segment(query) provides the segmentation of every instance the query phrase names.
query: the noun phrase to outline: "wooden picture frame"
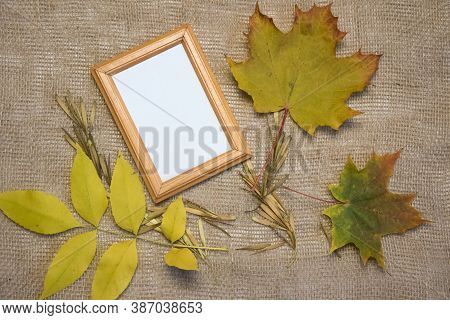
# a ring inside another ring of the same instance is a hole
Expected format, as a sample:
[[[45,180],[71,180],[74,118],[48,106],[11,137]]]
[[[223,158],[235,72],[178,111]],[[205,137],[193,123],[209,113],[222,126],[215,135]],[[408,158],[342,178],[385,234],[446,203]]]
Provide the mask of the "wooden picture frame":
[[[141,173],[144,182],[154,202],[157,203],[182,191],[232,166],[250,158],[250,152],[229,106],[216,80],[197,39],[189,25],[184,25],[161,36],[113,57],[92,67],[91,72],[134,159]],[[162,181],[147,149],[113,80],[112,76],[181,43],[182,44],[199,80],[205,92],[230,146],[230,150],[182,173],[166,181]]]

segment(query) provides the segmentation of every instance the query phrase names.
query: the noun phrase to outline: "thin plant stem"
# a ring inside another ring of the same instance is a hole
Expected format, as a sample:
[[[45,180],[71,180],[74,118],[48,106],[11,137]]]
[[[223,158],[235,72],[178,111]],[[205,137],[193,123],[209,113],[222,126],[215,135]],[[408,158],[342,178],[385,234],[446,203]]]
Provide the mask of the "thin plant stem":
[[[281,188],[292,192],[303,196],[306,197],[319,201],[330,204],[337,204],[337,202],[335,201],[322,199],[305,193],[295,190],[289,187],[283,186],[279,187]]]
[[[173,243],[173,244],[162,242],[141,237],[137,236],[136,238],[151,243],[167,247],[184,248],[195,249],[199,249],[215,251],[229,251],[229,249],[227,248],[214,247],[198,246],[193,246]]]
[[[229,251],[229,249],[227,248],[214,247],[198,246],[194,246],[179,244],[173,244],[159,241],[145,238],[139,236],[135,236],[135,238],[154,244],[167,247],[184,248],[195,249],[199,249],[215,251]],[[119,233],[112,231],[100,228],[97,228],[97,230],[103,232],[111,234],[118,236],[124,236],[124,234]],[[125,234],[130,237],[132,236],[130,235]],[[82,226],[85,227],[87,226]]]
[[[288,108],[286,107],[282,110],[284,110],[282,121],[279,128],[278,129],[276,137],[272,144],[272,145],[266,157],[265,163],[264,164],[259,173],[251,190],[254,191],[256,187],[257,187],[262,176],[269,163],[274,151],[281,136],[286,120],[288,112]]]
[[[99,231],[107,233],[118,236],[123,236],[124,234],[119,233],[112,231],[104,229],[98,228],[99,227],[95,228]]]

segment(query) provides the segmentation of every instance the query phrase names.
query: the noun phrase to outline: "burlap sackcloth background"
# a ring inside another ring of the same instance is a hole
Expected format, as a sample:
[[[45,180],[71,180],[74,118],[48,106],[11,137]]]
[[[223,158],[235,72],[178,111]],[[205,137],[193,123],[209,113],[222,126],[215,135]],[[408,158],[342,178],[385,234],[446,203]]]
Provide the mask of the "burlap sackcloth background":
[[[382,154],[404,148],[390,186],[396,192],[418,192],[414,205],[432,222],[402,235],[391,235],[382,239],[389,275],[371,262],[364,268],[355,248],[348,246],[340,250],[342,258],[328,255],[328,245],[319,228],[319,221],[328,222],[319,214],[326,207],[323,203],[286,193],[282,197],[287,207],[295,213],[298,237],[298,261],[290,267],[294,254],[288,247],[258,255],[237,251],[227,254],[211,253],[209,267],[203,265],[200,272],[183,272],[166,267],[161,260],[166,249],[139,241],[139,267],[129,287],[120,298],[127,299],[228,299],[403,298],[449,298],[450,190],[449,167],[449,74],[448,1],[443,0],[355,1],[335,1],[331,11],[339,17],[339,27],[349,33],[338,48],[339,55],[348,55],[362,48],[365,53],[382,53],[379,70],[366,91],[349,99],[350,106],[365,113],[344,125],[338,132],[321,128],[312,139],[289,120],[288,126],[294,137],[290,159],[286,169],[290,174],[289,187],[328,199],[326,185],[336,182],[349,153],[361,167],[374,149]],[[80,1],[0,1],[0,8],[0,190],[37,189],[50,192],[70,205],[69,178],[73,149],[63,141],[61,127],[69,128],[70,122],[56,106],[53,95],[70,90],[76,95],[99,103],[95,135],[100,149],[114,158],[119,149],[129,157],[125,144],[89,72],[91,65],[185,23],[192,25],[240,125],[247,133],[247,139],[254,153],[255,165],[261,166],[268,145],[254,129],[265,126],[266,118],[253,112],[250,99],[237,88],[225,60],[225,54],[243,60],[248,52],[244,33],[248,28],[248,17],[254,10],[255,1]],[[54,236],[41,236],[25,230],[0,214],[0,299],[38,298],[45,274],[55,252],[65,239],[81,231],[75,230]],[[241,167],[237,166],[183,193],[186,197],[218,212],[237,214],[238,218],[233,227],[229,227],[232,239],[209,227],[206,232],[210,244],[227,244],[234,248],[258,241],[268,241],[278,239],[271,231],[252,222],[247,212],[257,205],[250,195],[242,190],[243,184],[238,175]],[[117,237],[101,233],[97,257],[84,276],[73,285],[54,297],[67,299],[88,298],[97,259]],[[277,0],[260,2],[262,12],[272,16],[279,27],[287,31],[292,23],[294,2]],[[103,227],[116,229],[108,216],[103,219]],[[313,1],[299,1],[300,8],[309,9]]]

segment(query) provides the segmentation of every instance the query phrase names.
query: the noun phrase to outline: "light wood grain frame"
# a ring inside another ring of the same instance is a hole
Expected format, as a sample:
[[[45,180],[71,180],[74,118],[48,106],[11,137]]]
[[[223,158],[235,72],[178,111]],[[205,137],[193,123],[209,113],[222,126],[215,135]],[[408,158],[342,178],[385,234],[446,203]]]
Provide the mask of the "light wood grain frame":
[[[183,25],[178,28],[159,37],[111,58],[92,67],[91,72],[136,163],[153,200],[156,203],[168,198],[232,166],[250,158],[250,153],[242,134],[228,104],[207,61],[198,41],[189,25]],[[168,49],[182,43],[197,75],[220,123],[231,147],[231,150],[178,175],[164,182],[160,178],[148,152],[112,78],[113,75]]]

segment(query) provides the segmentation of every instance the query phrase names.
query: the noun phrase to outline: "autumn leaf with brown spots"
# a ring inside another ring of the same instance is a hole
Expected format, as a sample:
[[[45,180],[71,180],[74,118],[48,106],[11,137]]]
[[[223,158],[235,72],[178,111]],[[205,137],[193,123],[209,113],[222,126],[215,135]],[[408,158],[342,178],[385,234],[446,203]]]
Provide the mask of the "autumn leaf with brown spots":
[[[332,233],[331,252],[347,244],[352,243],[359,249],[360,255],[365,264],[369,258],[374,258],[380,267],[384,268],[385,262],[382,250],[381,237],[388,234],[403,233],[425,222],[420,213],[411,204],[415,196],[414,194],[398,194],[390,192],[387,188],[388,183],[393,173],[395,163],[401,152],[397,152],[392,154],[380,155],[373,153],[370,159],[362,170],[358,170],[350,157],[341,174],[339,184],[330,185],[329,189],[334,197],[340,203],[328,208],[323,213],[332,220]]]

